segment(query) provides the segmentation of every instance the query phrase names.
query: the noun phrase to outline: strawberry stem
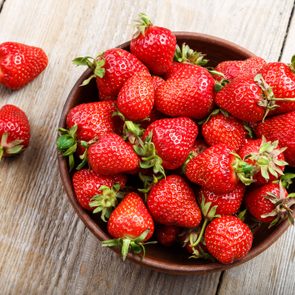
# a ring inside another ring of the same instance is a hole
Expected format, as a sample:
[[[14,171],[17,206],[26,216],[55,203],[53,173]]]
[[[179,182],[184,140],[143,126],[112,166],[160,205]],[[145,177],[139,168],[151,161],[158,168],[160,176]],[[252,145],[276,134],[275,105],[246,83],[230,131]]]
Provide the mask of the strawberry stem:
[[[19,140],[17,139],[8,143],[8,136],[9,136],[8,132],[6,132],[2,134],[2,135],[0,143],[0,160],[5,156],[10,156],[15,155],[21,153],[24,149],[24,145],[22,145],[23,141],[24,140]]]
[[[133,38],[135,38],[139,36],[141,33],[144,36],[147,29],[149,27],[153,25],[149,17],[144,13],[139,13],[138,18],[139,19],[135,21],[135,26],[137,30],[133,36]]]
[[[174,60],[181,63],[187,63],[202,66],[206,65],[208,62],[208,60],[204,58],[207,55],[200,52],[196,51],[192,49],[185,43],[183,43],[181,49],[178,44],[177,46],[176,44],[176,48],[174,56]]]

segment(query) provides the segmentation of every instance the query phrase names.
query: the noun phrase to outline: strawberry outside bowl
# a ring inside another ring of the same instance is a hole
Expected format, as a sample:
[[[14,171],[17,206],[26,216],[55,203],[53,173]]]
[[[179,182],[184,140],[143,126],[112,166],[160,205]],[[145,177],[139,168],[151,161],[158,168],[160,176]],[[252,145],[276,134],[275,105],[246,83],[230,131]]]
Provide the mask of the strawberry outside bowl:
[[[127,258],[139,264],[162,272],[185,275],[186,274],[199,274],[225,270],[241,264],[253,258],[261,253],[275,242],[288,228],[289,222],[285,221],[277,226],[270,229],[265,226],[260,227],[255,233],[252,249],[244,258],[231,264],[225,265],[217,262],[213,262],[202,260],[188,259],[189,255],[178,247],[166,247],[156,244],[147,246],[145,258],[139,255],[128,254]],[[255,55],[253,53],[231,42],[212,36],[202,34],[186,32],[175,32],[178,44],[180,45],[184,42],[189,45],[192,49],[206,53],[209,60],[209,66],[215,66],[220,62],[226,60],[242,60]],[[58,155],[59,168],[62,181],[68,198],[79,217],[93,234],[101,241],[111,239],[106,229],[106,224],[96,215],[86,211],[81,207],[76,199],[74,190],[72,184],[67,160],[60,155]],[[79,104],[99,100],[98,90],[94,79],[86,86],[80,87],[81,83],[91,75],[91,70],[89,69],[83,73],[74,86],[71,91],[64,106],[59,124],[59,127],[66,127],[66,117],[71,108]],[[129,42],[127,42],[117,47],[129,50]],[[118,253],[118,249],[110,248]],[[103,251],[110,251],[106,249]]]

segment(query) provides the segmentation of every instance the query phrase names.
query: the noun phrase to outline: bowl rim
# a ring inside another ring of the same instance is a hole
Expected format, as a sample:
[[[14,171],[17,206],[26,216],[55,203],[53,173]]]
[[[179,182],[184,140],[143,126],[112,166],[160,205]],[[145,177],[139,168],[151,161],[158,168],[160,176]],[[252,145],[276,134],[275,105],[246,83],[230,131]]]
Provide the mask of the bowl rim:
[[[242,259],[230,264],[226,264],[226,265],[216,262],[205,264],[192,264],[184,265],[156,260],[147,256],[143,257],[129,253],[127,257],[134,262],[157,271],[173,274],[182,275],[194,275],[214,272],[226,270],[242,264],[250,260],[261,253],[269,247],[287,230],[289,225],[287,221],[284,221],[275,228],[271,234],[264,239],[263,243],[253,247],[247,255]],[[58,161],[59,171],[66,194],[68,199],[79,217],[90,231],[101,241],[112,238],[108,234],[104,232],[80,205],[76,199],[70,174],[68,170],[67,161],[58,152]],[[231,47],[237,52],[250,57],[256,55],[248,50],[230,41],[210,35],[191,32],[175,31],[176,38],[179,37],[195,40],[205,41],[213,45],[217,45],[221,47]],[[91,74],[91,70],[87,68],[76,82],[69,94],[63,108],[59,122],[59,127],[65,127],[66,116],[71,108],[72,100],[73,95],[84,80]],[[130,40],[116,47],[120,48],[124,48],[129,46]],[[110,248],[115,252],[119,254],[118,249]]]

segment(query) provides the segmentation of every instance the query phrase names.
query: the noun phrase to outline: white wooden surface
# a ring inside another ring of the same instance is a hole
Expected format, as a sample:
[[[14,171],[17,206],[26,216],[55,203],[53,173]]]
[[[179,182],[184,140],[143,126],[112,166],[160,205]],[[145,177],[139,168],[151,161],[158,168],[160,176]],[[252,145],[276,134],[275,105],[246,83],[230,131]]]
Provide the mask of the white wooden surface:
[[[128,40],[133,32],[132,21],[140,11],[144,11],[158,24],[175,30],[202,32],[225,38],[241,45],[269,60],[276,60],[281,57],[285,61],[289,60],[294,50],[295,32],[295,18],[291,17],[294,1],[288,0],[249,0],[245,1],[225,0],[197,0],[193,1],[149,0],[124,1],[80,0],[6,0],[0,15],[0,42],[14,40],[43,47],[49,55],[49,65],[46,71],[32,83],[23,89],[12,93],[0,87],[0,106],[9,103],[17,104],[27,112],[32,125],[32,142],[26,153],[15,159],[6,160],[0,163],[0,294],[186,294],[294,294],[295,251],[294,246],[295,230],[291,229],[274,245],[254,260],[229,271],[196,277],[178,277],[154,272],[128,262],[124,263],[108,249],[103,249],[98,242],[79,220],[65,197],[58,173],[54,143],[59,116],[68,93],[82,70],[71,66],[71,58],[83,54],[94,54]]]

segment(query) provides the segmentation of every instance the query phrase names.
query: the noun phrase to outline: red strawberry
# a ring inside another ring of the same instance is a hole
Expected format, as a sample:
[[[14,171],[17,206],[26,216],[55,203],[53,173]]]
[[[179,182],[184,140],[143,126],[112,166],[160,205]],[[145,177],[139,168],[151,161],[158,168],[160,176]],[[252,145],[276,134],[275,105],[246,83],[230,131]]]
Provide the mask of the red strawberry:
[[[171,246],[176,243],[178,234],[179,234],[180,230],[180,228],[173,225],[159,225],[157,229],[157,239],[160,244],[164,246]]]
[[[284,160],[285,158],[283,153],[285,150],[285,148],[280,149],[278,146],[279,142],[278,141],[270,142],[266,142],[265,138],[253,140],[249,139],[241,148],[239,151],[239,154],[244,161],[256,167],[256,171],[254,177],[257,184],[264,184],[268,182],[272,181],[280,177],[283,173],[284,169],[287,164]]]
[[[128,120],[137,121],[142,120],[148,117],[152,110],[154,103],[154,89],[153,82],[152,78],[148,76],[135,75],[128,79],[120,91],[117,100],[117,105],[119,110]]]
[[[232,149],[223,144],[218,144],[207,149],[202,153],[198,155],[188,162],[185,169],[185,173],[189,180],[202,186],[208,190],[218,194],[228,193],[236,189],[239,182],[239,179],[248,185],[253,182],[252,178],[254,171],[254,167],[242,161],[240,157],[232,153]]]
[[[252,233],[248,226],[244,223],[238,218],[234,216],[224,216],[214,219],[207,227],[205,233],[205,240],[206,246],[210,254],[216,258],[220,262],[224,264],[228,264],[245,257],[250,250],[252,245],[253,237]]]
[[[295,204],[294,193],[289,195],[286,189],[281,185],[277,183],[270,183],[263,186],[254,189],[247,193],[245,198],[246,206],[251,215],[255,217],[258,221],[263,222],[271,223],[271,226],[276,224],[279,220],[287,218],[293,223],[292,210],[290,207]]]
[[[161,85],[165,83],[165,80],[158,76],[152,76],[154,89],[155,90]]]
[[[199,202],[201,203],[203,197],[205,202],[206,203],[210,202],[211,206],[209,207],[217,206],[216,213],[216,214],[225,215],[232,215],[238,212],[239,209],[241,205],[244,195],[245,190],[245,186],[242,184],[238,184],[236,188],[232,191],[228,193],[221,194],[217,194],[206,189],[202,188],[199,193]]]
[[[201,212],[196,202],[194,194],[192,190],[183,178],[177,175],[171,175],[161,180],[156,184],[154,185],[148,195],[147,204],[150,212],[155,222],[166,225],[172,225],[191,228],[198,226],[201,221]]]
[[[22,110],[17,107],[13,105],[4,105],[0,110],[0,158],[5,157],[12,156],[21,152],[29,145],[30,135],[30,127],[28,119],[26,115]]]
[[[196,140],[190,152],[191,152],[193,156],[197,156],[198,155],[207,149],[208,147],[205,142],[201,139],[196,139]]]
[[[101,216],[104,221],[109,217],[112,208],[116,206],[117,202],[117,194],[119,189],[124,188],[127,180],[126,176],[122,175],[110,176],[105,176],[97,174],[89,169],[83,169],[74,173],[72,180],[73,185],[77,199],[81,206],[86,209],[95,213],[97,212],[101,212]]]
[[[129,193],[115,209],[111,214],[110,218],[109,218],[107,227],[109,234],[116,240],[108,240],[103,242],[102,245],[111,247],[114,246],[119,246],[124,260],[126,259],[127,254],[130,249],[136,253],[140,253],[144,249],[143,242],[149,240],[153,234],[154,230],[154,223],[152,218],[139,195],[135,193]]]
[[[95,59],[88,57],[79,57],[73,60],[73,63],[77,65],[86,65],[93,70],[94,74],[84,81],[82,85],[87,85],[91,79],[95,77],[99,92],[100,99],[105,100],[115,99],[124,83],[131,77],[136,73],[144,73],[149,75],[148,69],[133,55],[127,51],[120,48],[114,48],[106,51]]]
[[[267,139],[272,141],[279,140],[280,146],[288,148],[284,153],[285,158],[289,165],[295,167],[295,112],[290,112],[290,113],[279,115],[272,118],[266,119],[264,123],[259,123],[255,130],[256,135],[260,137],[264,135]]]
[[[202,126],[202,134],[207,143],[211,146],[217,144],[221,143],[225,144],[229,147],[236,151],[239,149],[244,142],[246,138],[246,132],[243,125],[239,121],[234,118],[230,116],[226,116],[220,112],[215,115],[213,114]]]
[[[223,78],[230,81],[231,80],[241,75],[246,75],[250,74],[255,76],[266,63],[265,60],[260,57],[255,56],[242,61],[241,60],[225,61],[220,63],[216,66],[215,70],[222,73],[224,76]],[[222,79],[222,77],[220,76],[214,76],[218,81]]]
[[[169,79],[162,85],[158,87],[155,93],[155,105],[158,110],[166,115],[174,117],[183,116],[190,117],[196,119],[202,119],[208,115],[212,109],[213,105],[214,85],[214,81],[208,71],[200,67],[199,75],[194,75],[189,78],[177,78]]]
[[[13,42],[6,42],[1,44],[0,45],[0,83],[8,88],[13,89],[17,89],[22,87],[30,82],[38,76],[46,67],[48,63],[48,59],[44,51],[40,48],[35,47],[19,43]]]
[[[145,132],[143,136],[144,139],[147,139],[149,135],[152,135],[151,140],[153,142],[157,155],[162,159],[163,163],[163,167],[166,169],[175,169],[180,167],[184,162],[188,156],[191,149],[194,143],[198,133],[198,127],[191,119],[183,117],[173,118],[161,119],[156,121],[149,125]]]
[[[138,30],[136,37],[131,40],[130,47],[131,53],[133,54],[147,66],[154,74],[158,75],[162,75],[168,70],[172,63],[176,45],[176,38],[174,34],[168,29],[161,27],[154,26],[151,22],[147,15],[142,13],[138,15],[140,19],[137,26]]]
[[[131,145],[125,142],[119,135],[112,133],[108,133],[100,136],[97,142],[89,146],[87,154],[88,162],[93,171],[100,174],[105,175],[114,175],[122,173],[131,173],[135,171],[139,168],[139,158],[135,153]]]

